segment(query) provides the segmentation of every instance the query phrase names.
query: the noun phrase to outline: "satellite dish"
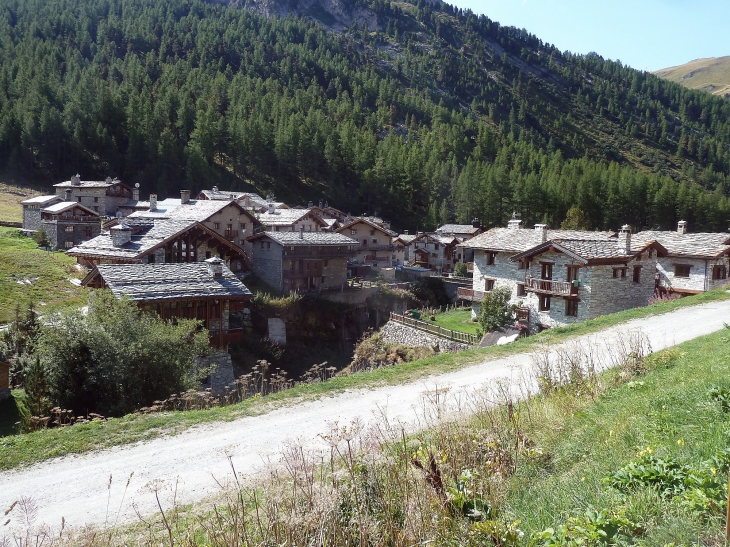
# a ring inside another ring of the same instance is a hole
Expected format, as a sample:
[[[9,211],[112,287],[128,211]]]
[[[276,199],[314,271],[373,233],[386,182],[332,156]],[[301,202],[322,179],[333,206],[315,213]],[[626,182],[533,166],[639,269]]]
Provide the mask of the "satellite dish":
[[[135,185],[135,188],[139,188],[140,186],[139,182],[138,184],[137,182]]]

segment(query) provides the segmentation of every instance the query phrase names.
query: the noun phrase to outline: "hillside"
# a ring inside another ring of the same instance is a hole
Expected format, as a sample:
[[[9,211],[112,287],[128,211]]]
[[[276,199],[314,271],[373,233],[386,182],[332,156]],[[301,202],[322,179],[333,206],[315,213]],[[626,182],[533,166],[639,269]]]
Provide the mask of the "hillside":
[[[692,89],[699,89],[726,98],[730,98],[730,55],[725,57],[698,59],[685,64],[653,72],[657,76]]]
[[[682,217],[696,230],[725,230],[730,213],[730,103],[603,59],[595,54],[580,56],[561,52],[530,34],[440,2],[365,0],[292,0],[282,3],[265,0],[87,0],[73,4],[20,0],[0,7],[0,169],[48,185],[79,171],[84,178],[114,176],[163,196],[176,195],[183,184],[194,190],[212,186],[255,190],[288,201],[327,200],[345,211],[377,213],[393,220],[395,229],[430,228],[445,220],[469,223],[476,216],[489,226],[503,224],[514,209],[527,222],[561,223],[571,206],[584,210],[595,228],[672,226]]]

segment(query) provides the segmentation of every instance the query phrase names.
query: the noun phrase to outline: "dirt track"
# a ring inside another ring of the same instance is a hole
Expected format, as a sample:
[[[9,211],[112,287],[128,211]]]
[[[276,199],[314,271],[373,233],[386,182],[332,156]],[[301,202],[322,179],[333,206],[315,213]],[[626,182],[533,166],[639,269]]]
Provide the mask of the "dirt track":
[[[533,354],[524,353],[502,359],[488,360],[455,372],[433,376],[405,385],[349,391],[275,410],[265,415],[194,427],[176,436],[167,436],[146,443],[116,448],[83,455],[60,458],[17,471],[5,472],[0,475],[0,509],[4,509],[22,496],[32,496],[38,507],[38,521],[59,528],[63,516],[67,525],[104,524],[109,506],[109,522],[113,521],[121,505],[119,523],[135,521],[134,504],[142,516],[156,511],[154,496],[144,486],[154,480],[163,480],[171,484],[178,480],[178,501],[184,503],[197,501],[220,490],[217,481],[223,482],[231,474],[226,454],[231,453],[237,470],[253,474],[275,462],[287,442],[296,441],[309,448],[324,446],[318,435],[327,432],[329,424],[338,421],[341,425],[359,417],[365,422],[373,420],[375,413],[385,412],[390,420],[399,420],[410,431],[418,427],[418,410],[422,405],[424,392],[439,387],[450,387],[450,397],[463,397],[498,378],[522,379],[525,371],[531,366]],[[686,308],[664,315],[634,321],[578,339],[591,344],[594,354],[604,366],[608,366],[607,347],[628,332],[640,330],[655,351],[722,329],[724,321],[730,323],[730,300]],[[124,484],[132,471],[134,474],[123,502]],[[108,490],[109,474],[113,476],[112,489]]]

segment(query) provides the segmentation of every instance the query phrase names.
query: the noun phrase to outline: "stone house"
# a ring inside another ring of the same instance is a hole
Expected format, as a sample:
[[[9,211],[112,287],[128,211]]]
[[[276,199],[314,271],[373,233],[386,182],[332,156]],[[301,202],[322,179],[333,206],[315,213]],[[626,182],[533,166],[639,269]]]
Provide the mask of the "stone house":
[[[548,230],[545,224],[536,224],[534,229],[524,229],[521,220],[513,219],[508,222],[507,228],[493,228],[458,245],[457,248],[468,248],[474,251],[472,288],[458,288],[458,298],[472,302],[472,314],[475,318],[480,313],[480,303],[486,293],[496,286],[509,286],[512,296],[511,300],[514,304],[524,299],[525,293],[524,289],[525,269],[524,264],[512,262],[510,258],[515,255],[526,251],[553,239],[580,240],[605,240],[616,241],[616,232],[597,232],[562,230]]]
[[[57,195],[46,195],[30,198],[21,202],[23,216],[22,219],[22,227],[25,232],[33,232],[40,229],[41,221],[41,209],[63,201],[63,198]]]
[[[311,209],[277,209],[276,204],[272,202],[264,213],[259,213],[257,216],[258,221],[264,226],[266,231],[273,232],[298,232],[302,230],[305,232],[311,232],[326,231],[328,227],[327,223]]]
[[[201,262],[181,263],[126,264],[99,264],[82,280],[82,286],[93,288],[109,288],[115,296],[129,298],[143,309],[155,312],[164,320],[174,320],[178,318],[195,319],[201,321],[210,334],[212,345],[222,347],[240,340],[244,334],[243,325],[231,320],[231,314],[243,310],[252,295],[245,285],[236,277],[220,258],[214,257]]]
[[[482,229],[479,220],[475,219],[471,225],[445,224],[436,229],[436,233],[442,236],[446,236],[455,237],[461,243],[470,239],[482,233]],[[456,248],[455,262],[473,262],[473,250],[463,247]]]
[[[253,248],[253,271],[261,280],[280,292],[343,289],[347,281],[347,260],[355,254],[356,241],[338,233],[321,232],[300,230],[299,232],[262,232],[250,238]]]
[[[409,234],[409,231],[405,231],[397,237],[404,247],[403,252],[403,263],[404,265],[412,260],[412,242],[419,235],[413,235]]]
[[[167,263],[179,263],[202,262],[207,259],[217,257],[223,259],[229,268],[235,271],[243,270],[247,259],[243,250],[200,222],[184,220],[160,219],[142,219],[129,217],[106,232],[67,251],[69,255],[77,258],[78,263],[90,268],[102,264]]]
[[[657,266],[657,282],[659,291],[677,293],[683,295],[696,294],[725,285],[728,281],[728,255],[730,255],[730,233],[688,233],[687,221],[679,221],[677,231],[641,231],[633,237],[638,242],[657,241],[667,249],[667,255],[660,257]]]
[[[393,261],[392,265],[397,267],[404,265],[407,259],[406,255],[406,251],[410,244],[410,240],[404,239],[403,235],[398,235],[393,241]]]
[[[420,233],[412,241],[410,247],[410,261],[416,266],[429,269],[440,273],[444,273],[453,271],[456,255],[456,251],[459,240],[452,236],[443,236],[436,233]]]
[[[78,174],[67,181],[55,184],[56,194],[60,197],[65,197],[67,201],[75,201],[96,212],[102,216],[115,216],[120,205],[124,205],[132,199],[133,195],[132,189],[117,179],[108,178],[103,181],[82,181]],[[67,196],[67,190],[71,191],[69,200]]]
[[[101,223],[99,214],[76,202],[70,201],[62,201],[40,209],[41,216],[40,229],[44,230],[53,249],[69,249],[99,235],[101,231]]]
[[[518,282],[515,297],[526,312],[530,331],[535,332],[548,328],[565,325],[628,309],[647,305],[655,290],[655,275],[658,258],[667,255],[667,250],[655,241],[632,243],[630,226],[624,226],[616,239],[597,240],[567,239],[553,239],[510,257],[510,261],[518,266],[524,274],[522,282]],[[485,280],[493,289],[503,284],[497,279]]]
[[[394,254],[395,248],[392,239],[398,235],[390,230],[363,218],[358,218],[335,231],[359,242],[353,262],[357,264],[369,264],[376,268],[389,267],[395,264],[396,258]]]

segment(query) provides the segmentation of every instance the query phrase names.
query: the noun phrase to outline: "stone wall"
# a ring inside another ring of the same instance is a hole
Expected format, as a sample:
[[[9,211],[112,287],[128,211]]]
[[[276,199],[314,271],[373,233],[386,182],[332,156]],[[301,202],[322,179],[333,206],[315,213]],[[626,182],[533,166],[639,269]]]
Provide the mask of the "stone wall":
[[[411,347],[432,347],[438,345],[442,351],[447,347],[460,350],[469,349],[468,345],[461,344],[444,339],[437,336],[394,321],[388,321],[379,332],[384,341],[394,344],[400,344]]]
[[[23,219],[22,223],[23,229],[28,230],[39,230],[41,223],[41,213],[40,208],[33,208],[25,206],[23,208]]]
[[[726,259],[722,258],[711,260],[695,259],[691,259],[679,257],[664,257],[658,259],[657,269],[659,276],[660,285],[665,288],[679,291],[683,290],[697,292],[709,290],[725,285],[728,279],[714,280],[712,278],[713,265],[727,265]],[[689,277],[675,277],[675,265],[691,265]]]
[[[216,368],[202,384],[206,388],[210,388],[214,394],[218,394],[224,391],[225,387],[231,385],[235,381],[232,362],[230,354],[226,351],[221,351],[199,359],[197,364],[201,369],[216,364]]]
[[[282,266],[281,247],[272,242],[271,250],[276,252],[267,252],[267,249],[259,249],[259,242],[255,242],[253,250],[253,271],[256,276],[270,286],[279,291],[283,290]]]
[[[96,237],[101,234],[101,227],[99,222],[68,222],[49,220],[44,220],[40,223],[47,235],[52,248],[64,250]],[[88,236],[87,228],[91,228],[91,232]],[[68,226],[72,228],[72,231],[67,231]]]

